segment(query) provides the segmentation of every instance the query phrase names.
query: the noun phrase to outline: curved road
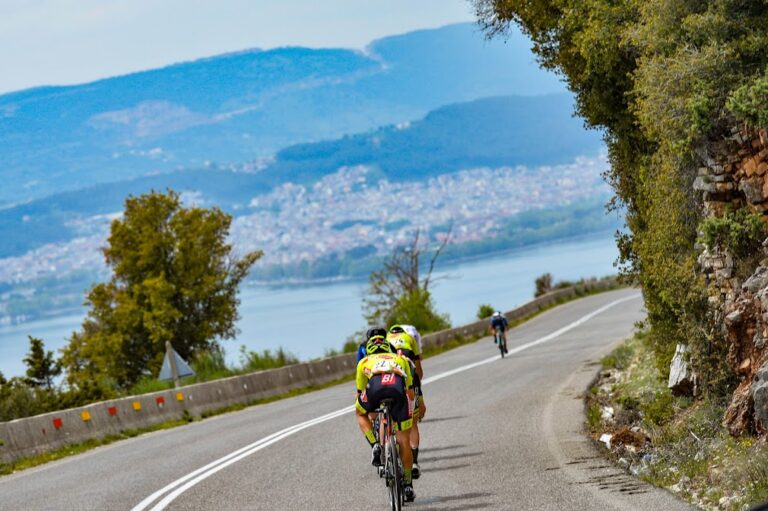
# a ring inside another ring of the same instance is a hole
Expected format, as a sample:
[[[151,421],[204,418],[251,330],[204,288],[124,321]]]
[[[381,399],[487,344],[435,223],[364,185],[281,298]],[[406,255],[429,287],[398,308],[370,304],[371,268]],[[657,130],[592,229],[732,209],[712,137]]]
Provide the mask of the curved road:
[[[666,492],[637,481],[604,461],[582,432],[583,406],[581,395],[597,371],[599,358],[631,333],[634,322],[644,317],[637,290],[622,290],[588,297],[553,309],[510,331],[510,356],[501,361],[489,337],[425,361],[427,417],[422,424],[421,466],[424,474],[416,483],[417,501],[407,508],[425,510],[471,509],[614,510],[693,509]],[[124,441],[0,479],[0,509],[103,510],[286,510],[385,509],[385,487],[369,464],[369,450],[352,417],[353,383],[347,384]]]

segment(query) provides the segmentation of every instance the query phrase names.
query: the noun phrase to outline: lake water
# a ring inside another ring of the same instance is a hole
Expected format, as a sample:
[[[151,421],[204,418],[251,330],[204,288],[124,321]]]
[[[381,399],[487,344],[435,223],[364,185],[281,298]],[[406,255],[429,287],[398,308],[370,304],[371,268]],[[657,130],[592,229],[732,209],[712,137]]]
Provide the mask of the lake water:
[[[453,325],[474,321],[479,304],[487,303],[498,309],[509,310],[533,298],[535,278],[549,271],[556,281],[605,276],[616,273],[613,263],[619,255],[612,234],[599,236],[531,247],[489,257],[442,266],[438,260],[435,283],[432,289],[437,311],[449,314]],[[241,295],[239,334],[236,340],[224,342],[228,363],[239,363],[239,347],[244,344],[248,350],[274,349],[281,346],[303,359],[321,356],[331,349],[339,349],[349,335],[364,328],[361,305],[367,281],[346,281],[325,284],[286,286],[251,285],[243,288]],[[48,350],[57,350],[66,344],[66,337],[79,328],[84,312],[0,328],[0,371],[8,377],[22,375],[26,369],[22,361],[29,348],[28,334],[43,339]]]

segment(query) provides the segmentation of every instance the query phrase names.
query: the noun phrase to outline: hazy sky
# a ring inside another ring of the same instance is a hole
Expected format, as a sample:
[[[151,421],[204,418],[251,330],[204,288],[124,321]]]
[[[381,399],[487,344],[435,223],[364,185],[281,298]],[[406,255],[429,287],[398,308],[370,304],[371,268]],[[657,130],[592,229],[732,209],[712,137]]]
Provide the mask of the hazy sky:
[[[289,45],[316,47],[363,47],[372,39],[422,28],[436,27],[451,23],[474,20],[469,0],[0,0],[0,93],[36,86],[81,83],[104,77],[167,65],[171,63],[253,47],[268,48]]]

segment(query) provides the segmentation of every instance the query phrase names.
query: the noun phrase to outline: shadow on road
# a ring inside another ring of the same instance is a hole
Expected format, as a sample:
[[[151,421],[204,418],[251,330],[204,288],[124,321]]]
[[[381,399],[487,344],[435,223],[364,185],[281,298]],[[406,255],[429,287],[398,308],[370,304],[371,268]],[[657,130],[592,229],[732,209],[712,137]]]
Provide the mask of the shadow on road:
[[[460,465],[455,465],[436,467],[437,468],[430,467],[422,470],[425,472],[430,473],[444,471],[448,471],[457,469],[466,468],[471,466],[471,464],[458,464]]]
[[[456,444],[458,445],[440,446],[435,447],[429,446],[425,448],[424,447],[424,452],[430,452],[450,450],[463,448],[466,447],[466,444]]]
[[[453,455],[433,456],[431,457],[427,456],[423,456],[419,458],[419,463],[426,463],[438,461],[443,461],[457,459],[462,459],[484,455],[482,452],[473,452],[471,453],[462,453]],[[431,449],[425,449],[425,453],[427,452],[431,452]]]
[[[439,422],[444,421],[457,420],[467,418],[467,416],[450,416],[448,417],[429,417],[420,422],[424,423]]]
[[[421,501],[417,500],[414,507],[425,511],[430,510],[462,509],[462,510],[473,509],[484,509],[491,508],[492,504],[484,502],[471,503],[466,501],[475,499],[479,499],[492,496],[490,493],[473,492],[464,494],[450,496],[436,497],[425,499]],[[421,507],[425,505],[428,507]]]

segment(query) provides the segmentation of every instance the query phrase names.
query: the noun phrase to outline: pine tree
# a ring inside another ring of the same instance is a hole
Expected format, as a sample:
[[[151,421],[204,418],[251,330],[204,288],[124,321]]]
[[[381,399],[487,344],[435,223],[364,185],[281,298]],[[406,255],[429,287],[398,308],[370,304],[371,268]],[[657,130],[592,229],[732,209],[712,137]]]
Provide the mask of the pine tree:
[[[41,339],[29,336],[30,346],[30,351],[23,360],[27,367],[25,382],[29,385],[35,387],[44,387],[52,390],[55,377],[60,375],[62,371],[60,363],[54,359],[53,352],[44,350],[44,343]]]

